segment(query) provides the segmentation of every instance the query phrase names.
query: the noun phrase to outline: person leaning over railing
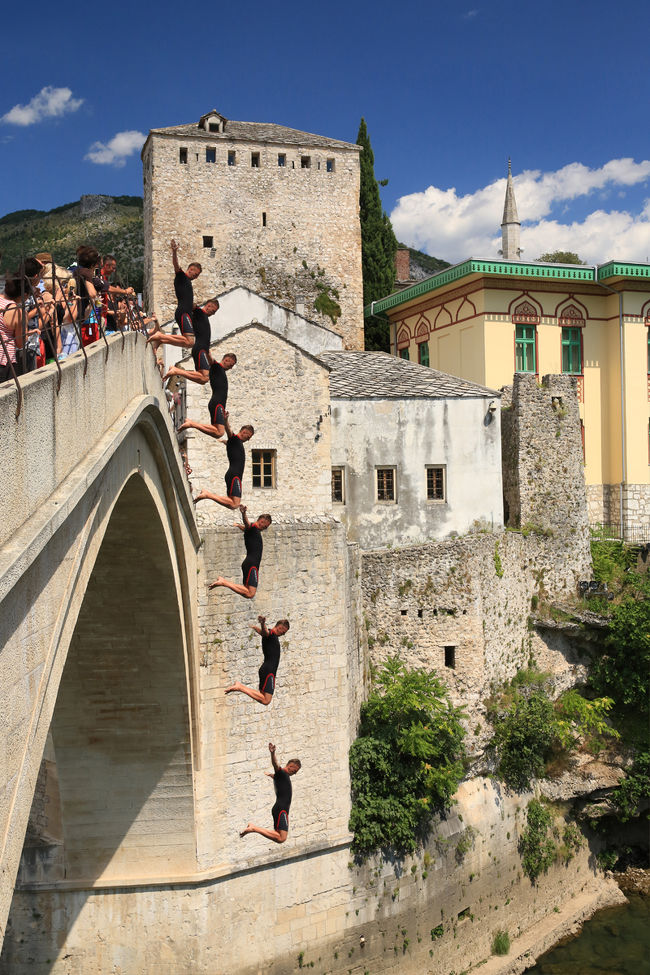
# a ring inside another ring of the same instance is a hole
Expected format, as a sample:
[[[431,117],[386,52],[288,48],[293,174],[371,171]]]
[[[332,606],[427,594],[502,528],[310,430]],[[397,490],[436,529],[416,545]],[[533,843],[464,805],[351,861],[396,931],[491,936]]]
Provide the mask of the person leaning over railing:
[[[79,321],[81,330],[82,344],[85,346],[99,339],[98,322],[98,315],[94,305],[98,295],[94,278],[99,259],[99,251],[94,247],[89,245],[80,247],[77,251],[77,266],[74,272],[77,294],[80,300]]]
[[[12,367],[17,376],[20,372],[20,368],[17,362],[17,351],[21,349],[23,343],[22,310],[16,303],[16,299],[20,300],[21,290],[20,281],[8,275],[5,282],[4,291],[0,298],[0,383],[12,378]]]

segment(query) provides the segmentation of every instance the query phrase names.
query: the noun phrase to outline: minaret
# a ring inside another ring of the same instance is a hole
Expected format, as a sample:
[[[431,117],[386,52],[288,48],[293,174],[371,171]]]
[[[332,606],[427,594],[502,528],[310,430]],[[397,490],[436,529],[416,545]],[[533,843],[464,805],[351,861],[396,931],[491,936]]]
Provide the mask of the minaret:
[[[520,244],[520,222],[518,216],[511,170],[511,161],[509,157],[508,166],[507,184],[503,216],[501,225],[502,233],[502,247],[500,252],[505,260],[520,260],[521,251]]]

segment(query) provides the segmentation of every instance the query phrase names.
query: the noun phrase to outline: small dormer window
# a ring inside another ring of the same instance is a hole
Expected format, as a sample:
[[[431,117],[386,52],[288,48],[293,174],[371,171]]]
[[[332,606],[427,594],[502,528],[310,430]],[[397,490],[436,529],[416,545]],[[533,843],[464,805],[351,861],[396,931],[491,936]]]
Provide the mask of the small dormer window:
[[[215,133],[220,131],[220,126],[218,122],[209,122],[208,127],[208,131],[211,132],[215,132]]]

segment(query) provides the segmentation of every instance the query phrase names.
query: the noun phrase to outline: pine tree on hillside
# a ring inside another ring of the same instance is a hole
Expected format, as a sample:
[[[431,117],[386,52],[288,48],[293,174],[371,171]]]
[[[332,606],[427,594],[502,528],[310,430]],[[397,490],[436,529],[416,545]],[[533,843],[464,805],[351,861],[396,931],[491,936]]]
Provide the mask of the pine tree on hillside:
[[[362,245],[363,296],[364,306],[387,296],[393,290],[395,282],[395,258],[397,242],[390,220],[382,208],[378,185],[374,172],[374,157],[365,121],[362,117],[356,142],[363,148],[360,158],[360,214]],[[365,349],[376,351],[389,351],[389,323],[382,318],[372,318],[365,321]]]

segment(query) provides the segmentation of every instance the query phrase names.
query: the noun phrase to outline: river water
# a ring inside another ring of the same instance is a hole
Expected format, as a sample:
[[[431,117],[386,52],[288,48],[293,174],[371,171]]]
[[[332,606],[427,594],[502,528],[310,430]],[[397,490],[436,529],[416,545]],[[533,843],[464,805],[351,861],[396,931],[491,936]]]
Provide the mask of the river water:
[[[650,975],[650,898],[637,894],[629,894],[629,903],[600,911],[585,923],[579,936],[551,950],[541,957],[533,968],[527,970],[526,975],[616,975]]]

